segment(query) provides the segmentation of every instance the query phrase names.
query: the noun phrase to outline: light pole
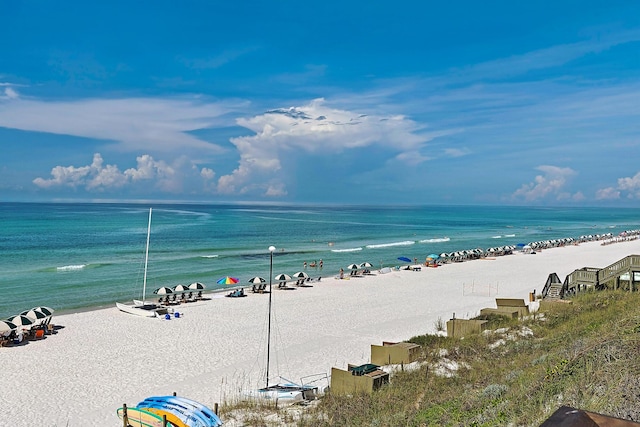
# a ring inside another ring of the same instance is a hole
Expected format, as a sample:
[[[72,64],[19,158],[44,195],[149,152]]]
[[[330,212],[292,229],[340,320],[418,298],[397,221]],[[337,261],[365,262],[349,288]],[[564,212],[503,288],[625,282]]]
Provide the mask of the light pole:
[[[273,263],[273,254],[276,249],[274,246],[270,246],[268,249],[270,253],[270,258],[269,281],[269,294],[268,327],[268,339],[267,354],[266,377],[266,384],[265,388],[268,388],[269,371],[270,359],[270,344],[271,322],[271,317],[272,295],[272,281],[273,275],[272,271]]]

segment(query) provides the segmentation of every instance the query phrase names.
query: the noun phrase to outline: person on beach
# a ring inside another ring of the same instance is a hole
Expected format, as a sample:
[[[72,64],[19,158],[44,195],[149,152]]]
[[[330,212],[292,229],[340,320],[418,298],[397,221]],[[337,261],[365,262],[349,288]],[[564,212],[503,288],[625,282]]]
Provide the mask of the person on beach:
[[[305,260],[303,263],[303,268],[305,271],[307,267],[307,263]]]
[[[344,272],[343,268],[340,268],[340,271],[339,278],[342,279],[344,278]]]
[[[319,267],[321,270],[323,266],[323,262],[322,258],[319,262]]]

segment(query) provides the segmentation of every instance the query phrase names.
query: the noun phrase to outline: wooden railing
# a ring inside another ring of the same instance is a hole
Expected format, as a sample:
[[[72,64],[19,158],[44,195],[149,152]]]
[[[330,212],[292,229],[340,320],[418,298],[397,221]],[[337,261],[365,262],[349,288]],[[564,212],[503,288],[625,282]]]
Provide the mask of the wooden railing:
[[[602,269],[592,268],[585,268],[576,270],[568,275],[565,280],[564,286],[566,291],[573,288],[578,284],[597,286],[602,285],[612,279],[619,277],[624,274],[629,273],[633,270],[640,271],[640,255],[630,255]]]
[[[544,298],[548,295],[548,294],[552,284],[559,284],[563,283],[560,280],[558,275],[555,272],[550,274],[549,275],[541,293],[543,299]]]
[[[633,267],[640,269],[640,255],[630,255],[608,266],[599,271],[598,279],[600,284],[606,283],[608,281],[623,274],[629,273]]]

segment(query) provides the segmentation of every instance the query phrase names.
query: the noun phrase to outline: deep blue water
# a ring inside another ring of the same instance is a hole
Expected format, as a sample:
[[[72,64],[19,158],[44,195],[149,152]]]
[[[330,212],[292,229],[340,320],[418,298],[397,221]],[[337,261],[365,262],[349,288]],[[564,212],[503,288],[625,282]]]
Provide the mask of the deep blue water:
[[[303,263],[323,260],[323,269],[308,267],[306,271],[313,277],[335,275],[338,270],[352,263],[370,262],[376,267],[397,265],[399,255],[423,261],[428,254],[489,247],[592,234],[615,233],[640,228],[640,209],[582,208],[550,208],[442,206],[416,207],[346,207],[211,205],[63,204],[0,203],[0,319],[37,305],[46,305],[58,310],[70,310],[112,305],[116,301],[127,301],[141,296],[145,247],[149,207],[153,207],[149,257],[147,295],[158,287],[203,282],[211,289],[224,287],[215,283],[220,277],[231,276],[240,278],[240,285],[255,275],[269,278],[269,245],[277,247],[273,262],[273,272],[292,274],[303,269]]]

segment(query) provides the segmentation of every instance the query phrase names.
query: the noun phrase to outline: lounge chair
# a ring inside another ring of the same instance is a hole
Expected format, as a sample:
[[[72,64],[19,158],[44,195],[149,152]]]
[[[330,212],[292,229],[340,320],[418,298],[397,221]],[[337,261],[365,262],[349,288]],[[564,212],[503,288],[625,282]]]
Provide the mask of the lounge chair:
[[[243,288],[233,291],[226,295],[228,297],[236,298],[239,297],[245,297],[246,295]]]

